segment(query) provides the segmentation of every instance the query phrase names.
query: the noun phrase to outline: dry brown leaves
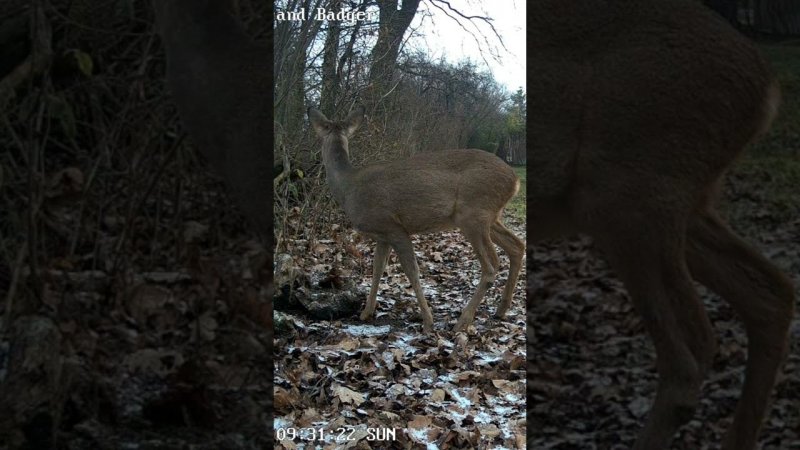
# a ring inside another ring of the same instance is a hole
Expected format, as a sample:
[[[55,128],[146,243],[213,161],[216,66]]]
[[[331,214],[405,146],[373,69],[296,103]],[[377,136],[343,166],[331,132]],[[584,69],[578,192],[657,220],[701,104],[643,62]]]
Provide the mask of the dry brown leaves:
[[[376,320],[365,324],[356,317],[334,322],[312,320],[299,315],[287,316],[293,332],[275,337],[275,432],[282,448],[360,449],[423,448],[525,448],[524,371],[525,360],[524,309],[524,275],[519,283],[515,301],[504,321],[490,320],[508,270],[508,260],[502,255],[501,271],[477,313],[475,324],[464,334],[450,331],[478,281],[479,267],[470,247],[457,232],[420,236],[415,241],[423,286],[434,313],[435,334],[422,335],[417,302],[399,265],[392,255],[379,293]],[[321,241],[295,253],[295,261],[310,272],[327,273],[333,264],[354,278],[363,293],[368,290],[372,278],[359,274],[371,272],[372,243]],[[348,267],[348,261],[363,255],[363,259]],[[524,231],[519,224],[514,230],[524,239]],[[294,243],[296,251],[306,243]]]
[[[543,243],[528,253],[527,262],[529,280],[528,309],[527,423],[529,449],[629,449],[642,426],[654,396],[657,378],[655,370],[655,350],[623,287],[607,264],[593,251],[589,238],[577,238]],[[718,337],[719,351],[701,394],[701,403],[693,419],[679,431],[671,448],[688,450],[717,447],[730,423],[741,388],[746,357],[746,338],[742,325],[729,305],[703,288],[697,286]],[[760,436],[761,448],[773,450],[800,448],[800,411],[795,398],[800,388],[800,326],[796,322],[792,331],[790,354],[774,393],[772,406]],[[800,290],[800,243],[797,223],[773,225],[768,233],[761,224],[758,234],[742,233],[793,278]],[[743,228],[751,228],[752,224],[746,223]]]

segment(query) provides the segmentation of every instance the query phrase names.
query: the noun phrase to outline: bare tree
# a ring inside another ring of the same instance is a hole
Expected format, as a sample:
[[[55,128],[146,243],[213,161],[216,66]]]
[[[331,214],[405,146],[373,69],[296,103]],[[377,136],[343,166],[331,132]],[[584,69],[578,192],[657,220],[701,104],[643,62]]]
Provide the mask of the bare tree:
[[[379,25],[378,38],[371,54],[370,82],[374,93],[381,96],[390,84],[404,35],[415,15],[421,0],[376,0],[379,8]]]
[[[275,83],[274,120],[280,124],[284,135],[293,136],[299,135],[302,129],[302,118],[305,107],[305,80],[304,76],[307,64],[307,57],[309,49],[316,38],[322,23],[314,19],[313,14],[309,14],[302,20],[289,20],[277,21],[275,26],[274,63]],[[323,0],[288,0],[284,2],[276,2],[276,11],[296,11],[302,8],[306,11],[312,11],[323,4]]]
[[[784,35],[800,35],[800,2],[793,0],[753,0],[753,14],[754,26],[757,30],[773,34]]]

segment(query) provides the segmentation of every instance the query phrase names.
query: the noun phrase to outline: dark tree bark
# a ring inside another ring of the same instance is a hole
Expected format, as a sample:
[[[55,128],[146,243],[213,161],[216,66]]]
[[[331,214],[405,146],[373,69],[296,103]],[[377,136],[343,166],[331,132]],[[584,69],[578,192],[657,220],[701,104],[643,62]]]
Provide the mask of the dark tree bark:
[[[508,151],[508,145],[507,138],[503,137],[500,141],[497,148],[496,153],[497,156],[504,161],[508,162],[509,158]]]
[[[738,0],[706,0],[704,3],[719,14],[735,27],[739,28],[738,15]]]
[[[358,39],[360,30],[365,23],[364,21],[357,21],[350,31],[350,36],[348,42],[339,58],[336,75],[340,86],[339,90],[340,94],[352,92],[351,82],[354,80],[352,71],[353,67],[353,59],[355,55],[355,45]],[[358,12],[365,12],[370,3],[369,0],[362,0],[358,8]],[[337,101],[341,101],[341,98],[337,98]]]
[[[301,134],[305,111],[305,89],[304,76],[308,51],[321,26],[322,21],[314,20],[313,14],[308,14],[305,20],[298,24],[289,20],[277,22],[275,33],[274,60],[276,78],[274,120],[281,125],[283,134],[290,136],[297,136]],[[301,2],[294,0],[289,3],[287,11],[295,11],[302,7],[307,11],[312,11],[321,6],[323,0],[305,0]],[[293,29],[296,25],[300,29]]]
[[[324,43],[322,73],[322,83],[320,105],[322,112],[330,117],[332,117],[336,111],[336,105],[339,95],[340,81],[338,68],[337,68],[339,44],[341,31],[341,23],[338,21],[329,21],[325,44]],[[341,10],[341,0],[331,0],[330,11],[337,13]]]
[[[757,30],[773,34],[782,35],[800,35],[800,3],[796,0],[754,0],[754,26]]]
[[[400,47],[406,30],[415,16],[420,0],[378,0],[379,12],[379,22],[380,26],[378,38],[371,55],[371,66],[369,79],[372,89],[373,101],[385,94],[387,86],[389,86],[395,68]],[[402,3],[398,10],[398,1]]]

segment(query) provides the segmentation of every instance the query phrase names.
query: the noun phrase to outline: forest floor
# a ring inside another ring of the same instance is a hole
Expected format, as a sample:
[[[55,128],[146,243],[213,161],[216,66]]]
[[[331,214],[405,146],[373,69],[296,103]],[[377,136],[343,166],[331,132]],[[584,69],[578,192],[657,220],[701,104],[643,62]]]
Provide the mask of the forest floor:
[[[527,403],[528,449],[628,449],[636,438],[653,398],[657,381],[654,348],[622,285],[602,258],[593,252],[590,239],[578,238],[547,243],[535,247],[533,258],[528,260],[528,275],[531,287],[528,297],[528,394]],[[730,422],[742,383],[747,346],[743,327],[729,305],[701,287],[699,291],[717,334],[719,350],[702,392],[700,406],[691,422],[682,428],[673,445],[675,449],[694,449],[717,448]],[[800,412],[797,407],[796,393],[800,390],[800,325],[796,321],[791,332],[791,347],[788,359],[777,384],[772,406],[759,439],[764,450],[800,449]],[[800,286],[800,222],[777,223],[765,230],[764,222],[771,219],[769,211],[754,207],[752,221],[758,223],[758,232],[744,233],[767,256],[792,277],[795,286]]]
[[[490,319],[498,300],[498,288],[491,288],[467,334],[450,332],[479,271],[470,248],[457,232],[425,236],[416,245],[427,294],[434,311],[435,334],[422,335],[417,303],[394,259],[388,269],[389,277],[382,283],[377,318],[366,324],[354,317],[331,322],[279,314],[282,325],[274,340],[246,312],[262,293],[253,261],[265,258],[238,216],[228,214],[205,225],[193,220],[165,225],[143,213],[131,231],[127,270],[113,272],[121,218],[110,215],[96,230],[98,250],[78,251],[76,260],[52,260],[42,271],[44,289],[41,308],[8,322],[3,314],[2,328],[20,339],[0,342],[0,376],[12,378],[8,367],[28,367],[32,374],[4,390],[4,409],[27,419],[24,429],[0,430],[0,448],[27,447],[165,449],[267,448],[273,376],[275,381],[275,431],[295,426],[325,427],[354,448],[400,448],[436,445],[440,448],[521,448],[554,449],[629,448],[640,428],[655,390],[654,349],[617,278],[585,237],[537,244],[519,281],[515,300],[505,320]],[[783,108],[771,132],[749,150],[726,179],[720,208],[733,227],[800,284],[800,99],[800,47],[764,46],[777,71],[783,90]],[[740,391],[747,343],[740,323],[728,304],[700,288],[721,345],[694,419],[678,433],[674,449],[716,448],[728,425]],[[779,379],[760,440],[764,450],[800,449],[800,414],[796,400],[800,385],[800,324],[792,327],[790,355]],[[341,227],[329,241],[319,241],[293,254],[307,274],[323,274],[336,265],[365,292],[370,284],[370,244],[356,241]],[[213,217],[227,200],[221,183],[192,182],[185,201],[194,218]],[[525,238],[524,203],[510,206],[508,222],[521,238]],[[54,212],[48,218],[51,228],[74,220],[74,215]],[[503,258],[495,286],[503,286],[509,263]],[[38,404],[25,403],[31,398],[53,403],[50,415]],[[303,447],[300,437],[283,442],[285,448]],[[17,273],[4,269],[1,281],[16,281]],[[275,374],[271,370],[269,347],[274,343]],[[524,307],[526,276],[532,289]],[[195,205],[214,205],[215,214]],[[329,440],[326,448],[340,448]]]
[[[528,449],[628,449],[636,438],[654,396],[657,379],[654,348],[622,285],[601,256],[594,252],[589,238],[579,237],[537,244],[527,261],[529,287],[528,300]],[[722,217],[727,217],[733,229],[759,249],[792,279],[800,299],[800,126],[800,46],[771,45],[762,47],[778,73],[783,95],[782,109],[770,133],[750,148],[727,176],[720,203]],[[730,424],[742,384],[747,347],[744,329],[730,306],[700,285],[698,289],[717,334],[719,350],[702,391],[700,407],[689,424],[680,429],[672,448],[689,450],[717,448]],[[789,357],[778,379],[772,404],[758,441],[765,450],[800,449],[800,411],[797,407],[797,394],[800,390],[800,324],[796,320],[791,330]]]
[[[421,271],[421,281],[434,316],[434,334],[423,334],[416,299],[394,255],[390,259],[379,291],[376,318],[365,324],[356,315],[333,321],[312,320],[297,313],[276,313],[275,374],[276,439],[285,449],[317,448],[292,434],[296,428],[323,428],[324,439],[317,439],[321,448],[525,448],[525,335],[524,274],[518,282],[513,304],[503,320],[491,318],[508,273],[508,259],[501,253],[501,267],[494,286],[488,292],[467,332],[455,333],[451,331],[467,300],[471,297],[481,270],[470,246],[457,231],[416,236],[414,243]],[[308,252],[304,242],[294,242],[294,262],[312,279],[322,279],[335,265],[340,276],[356,280],[358,295],[363,299],[371,283],[372,243],[361,242],[354,245],[320,241]],[[505,223],[524,240],[524,223],[507,214]],[[362,258],[349,270],[347,263],[356,254]]]

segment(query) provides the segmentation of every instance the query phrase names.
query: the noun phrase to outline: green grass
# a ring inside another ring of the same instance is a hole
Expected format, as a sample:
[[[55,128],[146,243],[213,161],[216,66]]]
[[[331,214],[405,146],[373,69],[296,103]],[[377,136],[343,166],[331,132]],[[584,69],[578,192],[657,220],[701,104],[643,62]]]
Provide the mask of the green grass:
[[[761,44],[760,48],[773,67],[781,85],[782,101],[778,115],[767,134],[745,151],[743,158],[734,165],[729,175],[738,187],[734,189],[734,193],[728,193],[733,197],[746,197],[750,201],[737,201],[723,202],[723,209],[727,210],[733,222],[738,222],[740,218],[753,217],[755,208],[768,212],[773,221],[782,222],[790,221],[800,213],[800,165],[800,45]]]
[[[758,156],[776,156],[781,155],[797,157],[800,153],[800,46],[772,44],[760,46],[761,50],[772,66],[780,83],[782,99],[778,115],[769,132],[749,149],[749,153]]]
[[[520,180],[520,188],[518,193],[506,207],[506,212],[519,220],[524,221],[526,217],[526,167],[524,166],[513,168]]]
[[[781,85],[782,99],[779,113],[769,132],[746,150],[744,157],[732,168],[731,176],[737,178],[740,189],[748,192],[755,197],[775,215],[776,221],[789,220],[800,213],[800,164],[800,45],[774,44],[759,44],[761,50],[774,69]],[[507,206],[506,211],[519,220],[525,220],[526,210],[526,167],[513,167],[521,182],[520,191]],[[725,208],[734,216],[745,215],[745,208],[753,208],[745,202],[742,207],[726,202]]]
[[[770,222],[783,223],[790,222],[800,215],[800,182],[800,159],[786,156],[762,155],[747,155],[738,162],[729,173],[730,181],[736,185],[723,199],[722,206],[732,221],[736,222],[745,217],[756,217],[760,215],[768,214]]]

